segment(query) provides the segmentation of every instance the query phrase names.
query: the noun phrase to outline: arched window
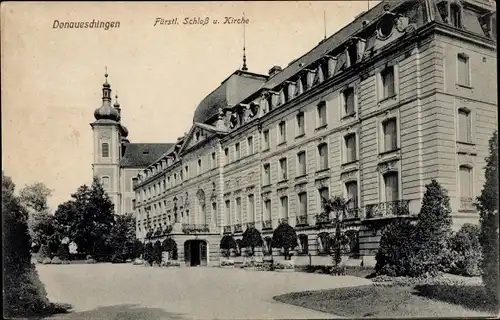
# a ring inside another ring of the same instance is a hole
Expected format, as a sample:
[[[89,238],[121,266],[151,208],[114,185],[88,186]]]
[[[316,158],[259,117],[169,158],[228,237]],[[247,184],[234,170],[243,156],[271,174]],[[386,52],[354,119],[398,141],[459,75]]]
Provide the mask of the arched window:
[[[107,176],[102,176],[101,179],[101,183],[104,189],[105,189],[109,188],[110,184],[110,178]]]
[[[109,143],[102,143],[101,146],[101,154],[103,158],[105,158],[109,157]]]
[[[317,243],[317,248],[318,254],[329,254],[330,252],[331,242],[329,234],[325,232],[321,232],[323,233],[318,234]]]
[[[299,249],[299,253],[302,254],[307,254],[308,252],[308,238],[307,234],[300,234],[298,237]]]

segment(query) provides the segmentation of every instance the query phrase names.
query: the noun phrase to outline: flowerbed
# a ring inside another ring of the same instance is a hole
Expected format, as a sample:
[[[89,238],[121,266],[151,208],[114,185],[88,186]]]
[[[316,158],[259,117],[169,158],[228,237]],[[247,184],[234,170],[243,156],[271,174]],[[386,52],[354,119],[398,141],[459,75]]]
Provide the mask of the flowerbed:
[[[164,267],[180,267],[180,263],[179,262],[174,260],[174,261],[169,260],[167,261],[162,261],[161,266]]]
[[[274,270],[280,272],[291,272],[295,271],[295,266],[293,262],[294,261],[281,261],[274,264]]]
[[[437,285],[460,286],[464,286],[465,282],[461,280],[457,279],[452,279],[441,276],[435,277],[392,277],[384,275],[373,277],[372,281],[374,286],[384,286],[388,287],[401,286],[429,285]]]

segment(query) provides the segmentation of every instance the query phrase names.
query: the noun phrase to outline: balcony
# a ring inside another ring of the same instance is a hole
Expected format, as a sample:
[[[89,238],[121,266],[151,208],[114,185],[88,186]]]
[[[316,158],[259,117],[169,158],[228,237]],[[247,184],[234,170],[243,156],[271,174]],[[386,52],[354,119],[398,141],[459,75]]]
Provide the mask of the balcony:
[[[344,218],[345,219],[359,219],[360,217],[361,208],[348,208],[345,213]]]
[[[316,220],[316,225],[322,225],[331,224],[332,222],[332,221],[328,213],[322,213],[320,214],[315,216]]]
[[[232,233],[231,226],[224,226],[223,229],[223,233],[226,234],[230,234]]]
[[[381,217],[394,216],[404,216],[409,215],[409,200],[401,200],[399,201],[394,201],[376,204],[368,205],[365,208],[366,212],[366,218],[368,219]]]
[[[234,227],[234,233],[241,233],[243,232],[242,225],[240,224],[235,224]]]
[[[264,222],[263,220],[263,224],[262,228],[263,230],[267,230],[272,229],[272,221],[270,220],[265,220]]]
[[[474,199],[470,197],[461,197],[460,200],[460,210],[467,211],[476,211],[476,207],[474,205]]]
[[[209,232],[209,225],[207,224],[183,224],[182,227],[182,232],[186,234],[194,234],[198,233]]]
[[[297,216],[296,219],[296,226],[303,226],[308,225],[307,216],[305,215],[300,215],[302,216]]]

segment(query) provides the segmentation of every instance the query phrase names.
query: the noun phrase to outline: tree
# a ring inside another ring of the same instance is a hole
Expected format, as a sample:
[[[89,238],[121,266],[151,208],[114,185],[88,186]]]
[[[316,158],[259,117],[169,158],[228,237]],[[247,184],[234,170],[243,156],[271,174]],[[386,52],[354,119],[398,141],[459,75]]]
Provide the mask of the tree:
[[[283,248],[284,252],[285,260],[288,260],[290,257],[289,250],[295,248],[298,244],[298,238],[296,233],[293,227],[292,227],[286,223],[282,223],[274,230],[272,238],[272,246],[275,248]]]
[[[52,190],[40,182],[36,182],[21,189],[19,198],[22,204],[26,209],[28,213],[28,226],[30,235],[33,241],[38,247],[43,244],[47,245],[56,241],[56,228],[54,217],[49,213],[49,209],[47,200],[52,194]]]
[[[229,256],[230,249],[235,249],[237,245],[235,239],[230,235],[224,235],[221,240],[220,245],[220,249],[223,251],[223,255],[227,256],[225,257]]]
[[[98,180],[95,177],[91,186],[82,185],[78,188],[77,192],[71,195],[73,199],[62,204],[58,208],[55,213],[55,217],[58,223],[60,232],[63,237],[67,237],[77,244],[79,252],[90,254],[97,260],[101,260],[109,259],[109,249],[107,241],[115,222],[113,212],[114,205]]]
[[[472,224],[465,223],[458,232],[454,234],[450,240],[451,259],[449,268],[451,273],[468,276],[476,276],[480,275],[480,263],[482,259],[481,245],[479,239],[480,227]]]
[[[252,257],[254,255],[255,247],[261,247],[263,244],[263,242],[261,234],[255,227],[250,227],[245,230],[245,231],[242,236],[242,247],[249,248],[251,249],[251,253]]]
[[[108,245],[112,253],[112,260],[119,261],[125,261],[125,260],[133,257],[134,253],[134,246],[136,239],[136,224],[135,217],[131,214],[122,215],[116,216],[114,224],[108,239]]]
[[[496,130],[489,142],[489,156],[485,159],[486,163],[485,170],[485,180],[481,194],[476,200],[476,207],[478,208],[480,216],[480,231],[479,240],[482,247],[483,258],[481,265],[483,282],[493,302],[499,299],[499,237],[498,184],[498,133]]]
[[[422,200],[422,204],[416,227],[414,243],[415,247],[415,257],[412,262],[412,266],[411,275],[418,276],[427,274],[434,275],[443,270],[448,255],[452,221],[450,204],[448,194],[434,178],[430,183],[426,185],[426,191]]]
[[[376,261],[375,270],[377,274],[392,276],[406,276],[409,272],[409,268],[413,254],[412,248],[414,239],[415,227],[408,219],[396,219],[388,225],[385,228],[382,234],[379,247],[375,257]]]
[[[333,261],[335,266],[339,265],[341,261],[341,249],[343,245],[349,243],[349,239],[342,230],[343,222],[343,216],[345,216],[348,204],[350,200],[346,200],[340,196],[335,196],[329,199],[322,198],[322,204],[324,213],[329,217],[331,212],[333,212],[335,216],[333,217],[332,221],[335,226],[335,232],[332,238],[333,252]]]
[[[31,240],[29,235],[27,222],[28,218],[28,213],[25,207],[21,203],[18,197],[14,194],[15,186],[10,177],[5,176],[2,170],[2,211],[3,225],[2,229],[3,243],[3,261],[4,283],[3,295],[4,299],[3,306],[3,312],[6,317],[23,317],[36,315],[42,313],[50,307],[50,303],[48,299],[44,286],[39,279],[37,272],[34,266],[31,262],[31,256],[30,252]]]

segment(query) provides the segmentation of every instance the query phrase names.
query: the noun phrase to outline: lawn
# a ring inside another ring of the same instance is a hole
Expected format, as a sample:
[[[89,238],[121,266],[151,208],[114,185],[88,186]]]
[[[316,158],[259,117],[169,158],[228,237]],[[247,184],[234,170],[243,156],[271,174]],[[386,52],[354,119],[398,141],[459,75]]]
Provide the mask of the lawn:
[[[478,285],[474,286],[440,285],[394,286],[395,287],[368,285],[364,286],[315,291],[296,292],[273,297],[277,301],[350,318],[373,317],[395,318],[400,317],[458,317],[489,316],[493,314],[492,307],[484,301],[484,288]]]

